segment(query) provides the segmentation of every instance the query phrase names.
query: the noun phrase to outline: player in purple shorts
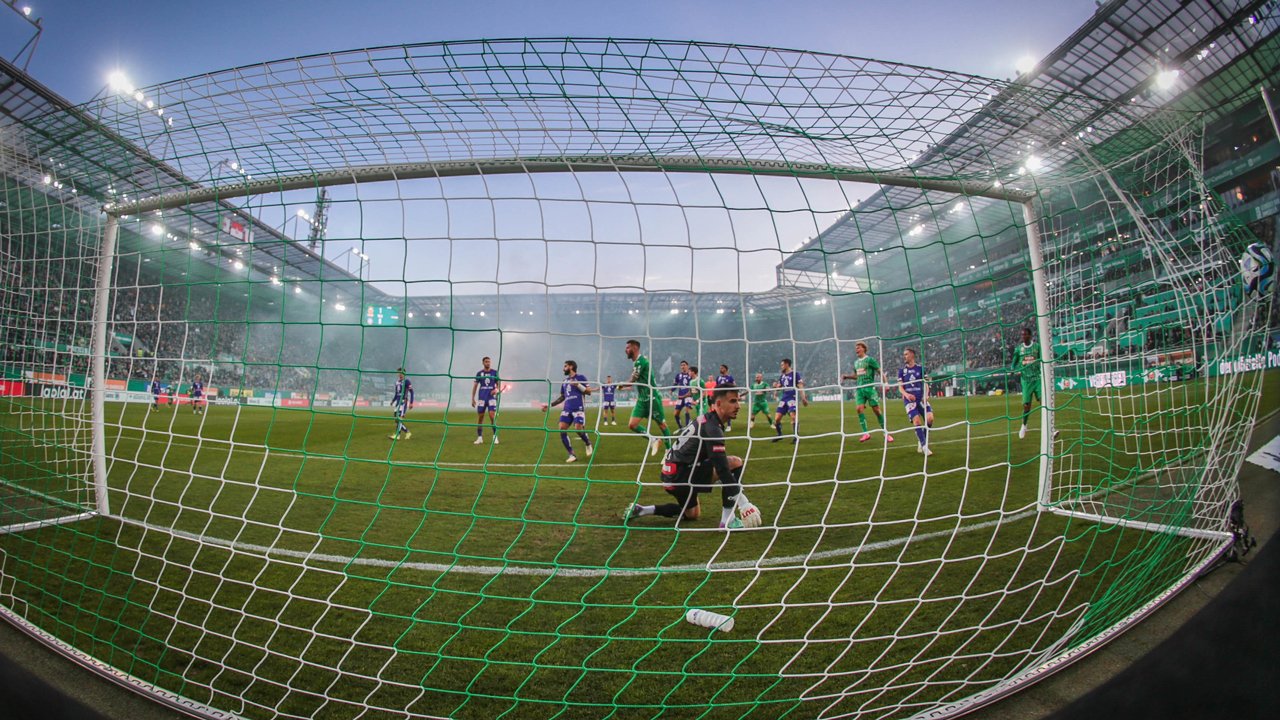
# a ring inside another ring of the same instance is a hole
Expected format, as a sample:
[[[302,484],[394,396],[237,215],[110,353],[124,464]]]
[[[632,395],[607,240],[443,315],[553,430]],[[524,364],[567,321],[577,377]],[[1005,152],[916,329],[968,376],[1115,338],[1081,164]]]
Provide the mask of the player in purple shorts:
[[[601,385],[601,390],[603,398],[602,403],[601,424],[605,424],[616,425],[616,395],[617,387],[614,383],[611,375],[607,375],[605,384]]]
[[[694,413],[694,400],[690,387],[693,378],[688,361],[682,360],[679,364],[680,370],[674,377],[675,395],[674,414],[678,428],[691,421]],[[684,421],[680,418],[684,412]]]
[[[898,370],[898,378],[907,415],[915,427],[915,431],[919,441],[918,452],[927,456],[932,455],[932,450],[928,446],[928,430],[932,427],[934,420],[932,408],[928,402],[925,369],[917,363],[916,351],[910,347],[903,350],[904,366]]]
[[[806,407],[809,403],[803,389],[804,386],[802,376],[792,369],[790,358],[783,358],[780,363],[780,374],[778,380],[772,386],[780,389],[779,400],[775,415],[774,424],[778,435],[771,441],[776,443],[782,439],[782,418],[786,415],[790,416],[792,424],[792,441],[794,445],[798,440],[797,393],[800,402]]]
[[[585,411],[584,396],[591,393],[586,376],[578,373],[577,363],[572,360],[566,360],[563,367],[565,379],[562,383],[560,396],[549,405],[543,404],[543,410],[563,404],[559,420],[560,438],[568,453],[567,463],[576,462],[577,459],[566,430],[572,425],[584,443],[586,456],[590,457],[594,449],[585,430]]]

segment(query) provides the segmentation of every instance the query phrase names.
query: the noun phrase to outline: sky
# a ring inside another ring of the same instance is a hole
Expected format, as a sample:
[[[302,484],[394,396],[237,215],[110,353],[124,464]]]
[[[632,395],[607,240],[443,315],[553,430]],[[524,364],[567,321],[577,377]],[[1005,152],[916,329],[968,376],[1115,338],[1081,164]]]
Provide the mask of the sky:
[[[27,71],[72,103],[84,103],[106,90],[108,75],[119,70],[138,88],[233,67],[291,57],[383,45],[483,38],[578,36],[715,41],[837,53],[1011,79],[1020,60],[1048,54],[1094,13],[1095,0],[849,0],[589,2],[562,0],[495,2],[227,0],[223,2],[31,0],[32,16],[45,28]],[[355,242],[373,257],[365,275],[389,293],[433,293],[432,280],[446,280],[454,292],[492,293],[490,282],[566,285],[570,275],[589,287],[743,291],[767,290],[776,282],[773,269],[786,253],[827,226],[875,186],[792,182],[741,190],[762,193],[773,218],[763,221],[751,213],[723,211],[704,218],[689,208],[701,197],[722,198],[737,192],[738,179],[717,179],[715,188],[687,189],[703,179],[683,176],[670,181],[679,193],[677,218],[637,218],[600,225],[601,206],[578,203],[561,231],[547,224],[552,207],[542,202],[532,211],[481,208],[467,215],[465,202],[453,201],[445,214],[426,207],[425,217],[451,216],[448,229],[432,235],[428,221],[408,222],[412,208],[405,204],[385,213],[367,212],[370,189],[361,191],[362,201],[332,208],[325,257],[350,266]],[[301,194],[295,198],[265,199],[253,213],[269,225],[285,224],[298,209],[309,208],[313,195]],[[32,33],[28,23],[0,4],[0,46],[11,59]],[[459,215],[529,220],[530,230],[505,230],[481,223],[471,230]],[[641,205],[649,179],[631,177],[619,195]],[[386,190],[396,198],[437,196],[436,189],[403,185]],[[773,212],[799,190],[810,213]],[[737,259],[738,271],[722,279],[707,270]],[[503,254],[497,274],[471,256]],[[409,263],[405,256],[451,258],[451,263]],[[541,238],[534,243],[493,242],[495,236]],[[654,247],[670,237],[685,248]],[[454,191],[470,182],[462,178],[452,183]],[[294,221],[292,236],[305,236]],[[582,262],[585,248],[595,262]],[[658,187],[648,197],[666,197]],[[423,283],[416,292],[403,283]]]
[[[1095,0],[781,0],[611,2],[554,0],[512,2],[343,0],[226,0],[217,3],[182,0],[102,0],[30,0],[31,18],[40,18],[44,31],[28,71],[74,104],[86,101],[102,90],[111,71],[120,69],[139,87],[222,69],[294,56],[390,44],[505,37],[620,37],[731,42],[830,52],[934,67],[998,78],[1013,77],[1018,58],[1045,56],[1094,13]],[[11,59],[29,36],[32,28],[0,5],[0,47]]]

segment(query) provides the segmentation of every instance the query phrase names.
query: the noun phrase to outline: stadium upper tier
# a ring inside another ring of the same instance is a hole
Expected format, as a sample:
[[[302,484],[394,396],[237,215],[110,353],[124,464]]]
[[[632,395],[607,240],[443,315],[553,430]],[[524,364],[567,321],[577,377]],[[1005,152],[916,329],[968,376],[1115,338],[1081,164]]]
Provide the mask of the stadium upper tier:
[[[246,264],[251,279],[354,281],[356,276],[255,217],[253,208],[215,197],[292,181],[291,187],[411,176],[498,172],[667,171],[730,172],[919,184],[885,187],[799,247],[784,247],[778,285],[844,292],[894,290],[884,279],[909,277],[915,285],[987,271],[989,263],[1021,254],[1023,218],[1006,202],[927,189],[932,181],[968,182],[973,191],[1037,193],[1045,179],[1025,170],[1032,155],[1061,182],[1094,172],[1078,159],[1081,148],[1115,157],[1138,145],[1125,134],[1135,121],[1169,109],[1228,113],[1245,101],[1259,79],[1276,75],[1276,21],[1259,2],[1131,2],[1104,3],[1090,20],[1031,72],[1010,83],[870,60],[776,49],[634,40],[535,39],[424,44],[291,59],[188,78],[145,89],[121,87],[77,109],[3,63],[7,172],[96,216],[102,206],[124,207],[191,192],[204,199],[147,224],[136,218],[136,241],[198,248],[210,264]],[[1176,64],[1183,74],[1170,92],[1155,87],[1155,71]],[[942,263],[909,262],[904,249],[929,247]],[[393,299],[374,285],[362,290],[373,301]],[[251,259],[229,237],[250,240]]]
[[[186,175],[65,100],[4,59],[0,57],[0,174],[12,180],[11,192],[21,186],[49,196],[47,202],[9,207],[45,207],[58,214],[77,210],[83,215],[79,227],[100,222],[102,208],[109,203],[148,197],[177,188],[199,188],[203,183]],[[169,222],[162,234],[151,233],[145,243],[125,232],[122,239],[126,249],[132,239],[135,246],[180,248],[197,244],[214,272],[220,272],[217,262],[235,262],[234,246],[228,243],[224,229],[234,223],[243,226],[245,235],[259,241],[252,244],[257,258],[249,270],[265,280],[272,275],[271,267],[286,267],[289,276],[299,279],[356,279],[348,272],[228,202],[213,200],[184,208],[180,222]]]
[[[1262,13],[1268,2],[1186,2],[1133,0],[1102,3],[1093,17],[1030,71],[989,98],[980,110],[904,168],[928,177],[944,162],[959,176],[987,172],[990,179],[1025,188],[1028,158],[1036,158],[1035,167],[1051,169],[1055,184],[1091,171],[1079,162],[1080,149],[1113,160],[1144,146],[1126,133],[1138,120],[1173,111],[1201,112],[1207,121],[1230,114],[1256,97],[1259,83],[1276,76],[1280,54],[1275,36],[1278,25],[1274,13]],[[920,188],[887,187],[874,194],[786,259],[778,272],[781,284],[815,287],[840,286],[828,276],[866,278],[906,272],[900,254],[884,251],[946,242],[946,236],[981,234],[987,242],[953,257],[955,267],[981,264],[989,256],[1019,252],[1024,241],[1014,229],[1021,217],[1008,224],[1009,210],[983,198],[966,198],[957,204],[954,195]],[[1004,217],[1009,228],[984,229],[977,217]],[[1179,72],[1167,88],[1161,86],[1160,71],[1177,67]],[[1002,162],[993,162],[991,147],[1008,149]],[[1096,101],[1091,105],[1066,101],[1080,94]],[[1041,107],[1047,95],[1064,98]],[[1036,188],[1052,195],[1052,184]],[[918,264],[912,272],[930,272]]]

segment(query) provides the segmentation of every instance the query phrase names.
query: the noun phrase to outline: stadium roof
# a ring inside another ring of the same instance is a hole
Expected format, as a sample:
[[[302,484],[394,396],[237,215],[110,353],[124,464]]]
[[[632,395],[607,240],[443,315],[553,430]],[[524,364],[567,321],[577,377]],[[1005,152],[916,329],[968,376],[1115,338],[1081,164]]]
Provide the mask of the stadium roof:
[[[1195,87],[1276,33],[1276,17],[1261,15],[1268,1],[1124,0],[1104,3],[1090,20],[1027,75],[1012,84],[855,58],[761,48],[650,41],[545,39],[448,43],[355,51],[233,69],[146,89],[147,104],[117,93],[77,109],[0,59],[0,104],[6,171],[97,216],[101,207],[197,189],[233,188],[267,176],[339,173],[353,167],[545,157],[567,163],[630,154],[647,157],[652,169],[713,169],[716,152],[738,164],[735,169],[786,175],[795,159],[819,177],[824,166],[832,177],[947,179],[1033,190],[1033,179],[1017,173],[1033,152],[1054,168],[1066,168],[1080,143],[1101,144],[1156,108],[1152,77],[1160,67],[1180,68],[1183,88]],[[779,267],[778,303],[813,290],[858,292],[870,267],[882,278],[896,262],[921,277],[945,268],[951,274],[1021,254],[1020,217],[1006,203],[971,197],[958,206],[951,193],[900,186],[883,188],[821,234],[798,247]],[[160,243],[176,251],[197,242],[210,265],[235,261],[248,246],[260,280],[275,277],[358,282],[358,278],[224,200],[209,200],[157,217],[135,218],[127,243]],[[1224,83],[1218,96],[1184,106],[1198,110],[1238,96],[1234,84]],[[926,248],[938,261],[908,268],[906,248]],[[232,238],[227,220],[246,225],[251,244]],[[513,78],[492,72],[512,65],[525,68],[517,91]],[[900,118],[887,118],[876,106],[885,102],[902,103]],[[363,293],[373,303],[391,298],[368,285]],[[798,89],[809,93],[794,104],[780,98]],[[1249,76],[1273,74],[1273,57]],[[631,293],[616,293],[620,302],[632,302]],[[590,117],[568,112],[590,107]]]
[[[0,139],[5,149],[0,158],[3,173],[56,198],[55,202],[71,205],[89,217],[100,217],[104,205],[126,198],[142,198],[200,184],[77,108],[4,59],[0,58]],[[162,248],[185,251],[195,242],[201,251],[192,254],[197,261],[209,264],[214,272],[226,272],[220,261],[242,259],[263,280],[277,274],[304,280],[320,279],[352,281],[358,278],[229,203],[216,200],[186,207],[178,218],[174,212],[165,217],[133,218],[138,223],[133,233],[126,223],[121,238],[121,249]],[[233,221],[245,227],[245,235],[254,237],[251,256],[241,259],[245,245],[224,231],[224,221]]]
[[[1246,56],[1248,80],[1215,84],[1215,93],[1200,93],[1201,86],[1276,32],[1280,26],[1271,1],[1115,0],[1100,5],[1095,15],[1033,69],[997,95],[955,131],[911,163],[911,170],[929,178],[943,173],[976,178],[985,173],[1005,182],[1020,183],[1017,167],[1033,152],[1051,167],[1066,167],[1080,147],[1103,144],[1139,119],[1173,105],[1184,110],[1225,112],[1255,90],[1257,80],[1275,74],[1275,54]],[[862,258],[867,266],[881,263],[877,277],[912,271],[928,273],[927,263],[908,269],[898,253],[877,258],[877,251],[938,243],[939,236],[970,218],[946,205],[954,195],[893,186],[880,191],[798,249],[779,266],[779,282],[785,285],[832,287],[830,273],[867,275]],[[945,258],[955,268],[986,261],[991,255],[1018,254],[1024,244],[1014,219],[963,254]],[[1176,96],[1163,94],[1156,77],[1164,69],[1178,69]],[[996,202],[972,198],[974,214],[991,208]],[[890,270],[882,265],[895,261],[903,266]],[[1078,101],[1079,96],[1097,99],[1095,104]],[[1027,112],[1041,102],[1044,112]]]

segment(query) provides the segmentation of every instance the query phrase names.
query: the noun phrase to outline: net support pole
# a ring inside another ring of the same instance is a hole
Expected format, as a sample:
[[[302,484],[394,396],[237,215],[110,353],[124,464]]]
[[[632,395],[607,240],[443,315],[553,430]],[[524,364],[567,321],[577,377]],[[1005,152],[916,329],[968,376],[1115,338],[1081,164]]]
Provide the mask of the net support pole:
[[[1040,459],[1038,485],[1038,498],[1042,506],[1048,505],[1050,500],[1050,477],[1052,465],[1053,437],[1053,364],[1054,358],[1050,322],[1048,292],[1039,225],[1039,213],[1030,199],[1022,203],[1025,222],[1029,259],[1031,267],[1038,340],[1041,354],[1041,404],[1043,409],[1040,442]]]
[[[118,232],[118,218],[113,215],[108,215],[99,252],[95,293],[92,346],[92,360],[90,384],[91,401],[92,460],[97,513],[103,516],[111,514],[107,489],[107,460],[105,444],[105,390],[106,360],[109,346],[107,336],[110,282]]]
[[[1265,85],[1259,87],[1262,99],[1269,118],[1271,122],[1273,130],[1278,138],[1280,138],[1280,122],[1277,117],[1270,95]]]

